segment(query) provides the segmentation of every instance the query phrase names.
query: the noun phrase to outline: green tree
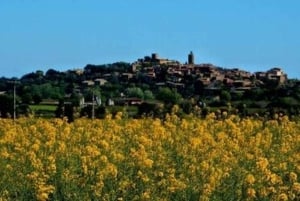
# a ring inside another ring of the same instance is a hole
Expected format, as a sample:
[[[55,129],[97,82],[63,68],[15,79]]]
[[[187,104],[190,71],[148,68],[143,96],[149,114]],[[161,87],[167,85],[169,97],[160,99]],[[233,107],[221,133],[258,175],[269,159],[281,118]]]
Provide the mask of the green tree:
[[[7,95],[0,95],[0,116],[5,118],[9,117],[13,115],[13,109],[14,111],[13,106],[14,108],[13,101],[13,96]]]
[[[30,87],[31,92],[33,99],[33,101],[36,103],[34,104],[39,104],[39,103],[42,99],[42,95],[40,86],[38,85],[33,85],[31,86]]]
[[[94,102],[96,98],[96,97],[101,98],[101,90],[97,85],[96,87],[90,88],[89,88],[86,90],[85,90],[84,94],[83,94],[86,101],[92,102],[94,97]]]
[[[72,93],[70,98],[71,106],[74,107],[78,107],[80,104],[80,100],[81,96],[80,95],[76,93]]]
[[[152,92],[153,91],[147,90],[145,90],[144,93],[144,99],[147,100],[153,100],[155,98]]]
[[[64,117],[64,101],[65,100],[61,99],[60,98],[59,103],[55,111],[55,114],[57,118],[61,118]]]
[[[38,104],[42,101],[42,97],[40,93],[35,93],[37,94],[33,94],[32,98],[34,102],[34,104]]]
[[[30,104],[33,100],[32,94],[28,92],[21,95],[21,97],[22,103],[26,104]]]
[[[161,101],[162,101],[167,104],[179,104],[182,99],[182,97],[178,92],[167,87],[161,87],[163,88],[159,88],[156,98]]]
[[[225,90],[222,90],[220,94],[220,97],[221,101],[228,102],[232,101],[231,100],[231,96],[229,92]]]
[[[182,109],[184,113],[189,114],[193,112],[194,106],[192,101],[190,100],[184,100],[180,105],[180,106]]]
[[[134,97],[142,99],[144,98],[144,93],[141,88],[137,87],[130,87],[132,88],[128,88],[126,91],[127,96],[130,97]]]
[[[44,98],[59,99],[60,98],[64,95],[63,94],[59,87],[52,85],[54,84],[48,83],[44,83],[46,84],[40,85],[40,88],[43,99]]]

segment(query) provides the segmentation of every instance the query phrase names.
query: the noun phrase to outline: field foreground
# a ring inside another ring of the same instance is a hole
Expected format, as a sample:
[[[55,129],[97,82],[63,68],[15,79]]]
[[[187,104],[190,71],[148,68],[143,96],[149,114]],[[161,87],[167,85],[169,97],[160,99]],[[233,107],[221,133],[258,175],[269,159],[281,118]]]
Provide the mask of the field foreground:
[[[228,201],[243,200],[300,200],[300,122],[291,121],[286,117],[281,117],[275,120],[241,119],[236,116],[230,116],[217,120],[213,113],[205,119],[201,119],[191,116],[180,119],[175,115],[168,115],[165,120],[147,118],[143,119],[123,119],[119,112],[113,120],[110,116],[103,120],[96,120],[80,119],[70,124],[65,120],[57,119],[42,119],[30,118],[18,119],[15,123],[11,120],[0,119],[0,200],[111,200],[115,201],[130,200],[224,200]]]

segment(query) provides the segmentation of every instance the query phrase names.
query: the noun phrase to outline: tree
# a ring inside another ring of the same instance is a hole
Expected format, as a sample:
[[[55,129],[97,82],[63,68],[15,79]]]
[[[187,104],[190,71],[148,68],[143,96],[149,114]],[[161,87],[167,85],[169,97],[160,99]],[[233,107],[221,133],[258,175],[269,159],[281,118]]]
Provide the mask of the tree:
[[[194,83],[194,94],[201,95],[203,95],[204,90],[204,86],[203,81],[199,80],[196,80]]]
[[[32,73],[25,74],[27,75],[22,76],[21,80],[22,82],[31,83],[37,83],[41,84],[43,81],[44,76],[43,75],[43,71],[39,71],[41,70],[37,71],[35,72],[37,73],[32,72]]]
[[[64,104],[64,115],[68,118],[68,122],[73,122],[74,120],[74,112],[75,112],[74,108],[72,104]]]
[[[144,93],[144,99],[147,100],[153,100],[155,98],[152,92],[153,91],[147,90],[145,90]]]
[[[180,105],[180,106],[182,109],[184,113],[189,114],[193,112],[193,107],[194,109],[193,102],[190,100],[184,100]]]
[[[95,102],[96,98],[96,97],[101,98],[101,95],[100,88],[96,86],[97,87],[89,88],[86,90],[85,90],[84,94],[83,94],[86,101],[91,102],[93,101],[93,98]]]
[[[6,118],[12,116],[14,108],[13,99],[13,97],[9,95],[0,95],[0,111],[1,117],[2,117]]]
[[[142,104],[138,106],[138,115],[141,116],[145,116],[143,115],[157,117],[161,117],[165,116],[163,114],[163,108],[162,104],[156,103],[143,102]]]
[[[93,109],[92,105],[89,105],[81,109],[80,114],[80,116],[86,116],[90,118],[92,118],[93,114]],[[100,118],[101,119],[105,118],[107,112],[105,107],[104,106],[100,106],[95,108],[95,114],[96,118]]]
[[[167,87],[161,87],[163,88],[159,88],[156,98],[161,101],[162,101],[167,104],[179,104],[180,100],[181,102],[182,97],[178,92]]]
[[[17,114],[19,115],[23,115],[27,116],[32,113],[32,112],[28,104],[20,104],[16,109]]]
[[[34,104],[38,105],[42,100],[42,98],[40,94],[38,93],[36,94],[34,94],[32,98],[33,98]]]
[[[33,100],[32,94],[28,92],[21,95],[21,97],[22,103],[26,104],[30,104]]]
[[[76,93],[72,93],[70,97],[70,100],[72,107],[78,107],[80,104],[80,98],[81,98],[79,94]]]
[[[257,101],[265,99],[265,95],[266,91],[260,88],[256,88],[258,89],[254,89],[245,91],[245,93],[244,93],[242,98],[245,99],[253,100],[257,100]]]
[[[60,98],[59,103],[55,111],[55,114],[57,118],[61,118],[64,117],[64,101],[65,100],[61,99]]]
[[[244,117],[248,115],[247,103],[243,102],[241,102],[237,107],[239,114],[243,116]]]
[[[144,93],[141,88],[137,87],[130,87],[132,88],[128,88],[126,91],[127,96],[130,97],[134,97],[142,99],[144,98]]]
[[[220,97],[221,101],[228,102],[232,101],[231,100],[231,96],[229,92],[225,90],[222,90],[220,94]]]
[[[55,80],[62,80],[62,79],[64,75],[64,74],[60,72],[53,69],[50,69],[46,72],[45,77],[47,80],[52,80],[54,81]]]
[[[58,86],[56,86],[50,82],[45,83],[40,85],[36,84],[30,86],[30,91],[34,100],[34,102],[38,103],[39,101],[39,99],[59,99],[63,97],[64,93],[64,89]],[[37,98],[34,98],[35,97]]]
[[[22,86],[18,87],[18,94],[20,95],[21,101],[24,104],[29,104],[33,101],[32,92],[30,89],[31,88],[27,85],[20,85]]]

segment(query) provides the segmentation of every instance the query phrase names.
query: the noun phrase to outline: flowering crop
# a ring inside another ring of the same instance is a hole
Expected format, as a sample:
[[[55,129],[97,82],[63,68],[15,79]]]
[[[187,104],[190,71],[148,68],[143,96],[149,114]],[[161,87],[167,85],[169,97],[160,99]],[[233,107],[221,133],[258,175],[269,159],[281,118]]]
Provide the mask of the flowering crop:
[[[40,201],[55,200],[198,200],[300,200],[300,122],[291,121],[286,117],[282,117],[275,120],[262,120],[251,118],[240,119],[236,116],[229,116],[220,120],[211,114],[204,119],[188,116],[182,119],[173,114],[167,115],[165,120],[148,118],[140,119],[132,119],[122,118],[122,114],[118,113],[114,119],[108,115],[106,119],[100,120],[79,119],[70,124],[64,119],[50,119],[22,118],[15,121],[0,118],[0,200],[36,200]]]

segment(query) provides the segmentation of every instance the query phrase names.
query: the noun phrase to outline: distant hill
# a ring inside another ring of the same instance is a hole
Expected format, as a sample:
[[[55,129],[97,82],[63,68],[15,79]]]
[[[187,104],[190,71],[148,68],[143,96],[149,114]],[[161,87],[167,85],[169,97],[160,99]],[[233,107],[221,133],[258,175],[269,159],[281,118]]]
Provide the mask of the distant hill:
[[[198,107],[202,111],[215,111],[220,109],[245,115],[251,115],[258,112],[260,115],[277,113],[278,112],[291,115],[298,115],[300,110],[300,82],[296,80],[291,80],[281,68],[275,67],[267,71],[251,73],[237,68],[231,69],[219,67],[212,64],[195,64],[189,54],[189,63],[182,64],[178,61],[161,58],[155,53],[151,56],[147,56],[132,63],[120,62],[99,65],[89,64],[82,69],[74,69],[63,72],[50,69],[45,72],[39,70],[23,75],[18,81],[16,88],[17,99],[18,105],[39,104],[44,100],[52,100],[56,103],[61,103],[60,107],[67,103],[79,108],[78,112],[93,104],[97,97],[98,106],[106,107],[118,104],[134,105],[139,108],[142,103],[163,104],[161,113],[167,113],[175,103],[180,106],[181,112],[186,114],[194,112],[193,108]],[[13,86],[9,79],[2,77],[0,81],[0,95],[3,100],[13,96]],[[12,114],[12,106],[3,104],[0,109],[2,117],[6,117]],[[149,113],[149,108],[144,111]]]

